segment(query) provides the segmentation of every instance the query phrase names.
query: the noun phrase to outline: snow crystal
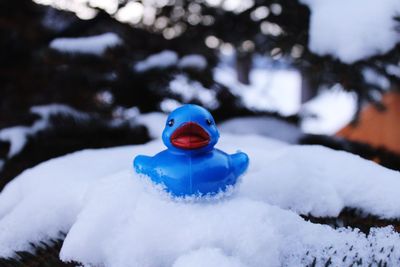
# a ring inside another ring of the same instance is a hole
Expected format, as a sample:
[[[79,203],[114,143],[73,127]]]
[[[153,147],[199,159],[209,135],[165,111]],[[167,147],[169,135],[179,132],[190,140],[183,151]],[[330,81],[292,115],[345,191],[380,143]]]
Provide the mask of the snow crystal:
[[[214,199],[174,199],[150,182],[146,177],[135,174],[130,161],[138,154],[155,154],[162,146],[161,139],[142,145],[96,150],[86,150],[48,161],[24,172],[6,186],[0,196],[0,257],[12,256],[14,251],[30,249],[29,243],[43,241],[59,236],[59,230],[67,234],[60,255],[61,259],[66,261],[73,260],[81,262],[87,266],[108,266],[112,267],[147,266],[299,266],[310,265],[316,257],[317,265],[323,265],[329,258],[335,267],[362,258],[363,264],[375,263],[381,259],[393,265],[398,265],[400,256],[400,235],[390,227],[373,229],[368,237],[357,230],[339,229],[304,221],[297,213],[319,216],[336,216],[343,207],[352,207],[383,218],[400,218],[400,206],[397,189],[400,185],[400,174],[345,152],[340,152],[318,146],[293,146],[254,135],[246,136],[223,135],[218,147],[230,153],[240,149],[248,153],[251,160],[250,168],[231,194]]]
[[[213,109],[217,108],[219,104],[216,97],[216,93],[214,90],[210,90],[203,87],[199,82],[195,81],[191,81],[187,76],[183,75],[178,75],[170,82],[169,87],[172,93],[177,94],[181,96],[183,101],[187,103],[197,99],[203,106],[208,108]]]
[[[291,70],[272,70],[265,68],[253,68],[250,72],[250,85],[243,84],[238,81],[236,72],[233,67],[221,64],[221,65],[214,69],[214,79],[227,87],[235,94],[241,98],[245,106],[252,109],[259,110],[277,111],[284,115],[291,115],[297,113],[300,107],[301,77],[299,73]]]
[[[349,123],[350,123],[353,118],[357,108],[357,98],[354,93],[346,92],[338,85],[337,85],[330,89],[326,89],[321,92],[315,97],[303,104],[302,108],[300,112],[302,114],[303,118],[301,127],[304,132],[315,134],[334,134]]]
[[[183,68],[192,68],[202,70],[206,68],[207,66],[207,60],[201,55],[194,54],[190,55],[187,55],[181,58],[178,64],[178,67]]]
[[[159,53],[150,56],[146,58],[146,59],[135,64],[134,69],[138,72],[142,72],[155,68],[159,68],[161,69],[170,67],[176,65],[178,61],[178,56],[175,51],[166,50]]]
[[[311,9],[310,30],[310,39],[309,46],[310,50],[320,55],[331,55],[346,63],[352,63],[372,56],[386,53],[391,49],[400,41],[400,37],[398,33],[395,29],[396,23],[394,18],[400,11],[400,1],[396,0],[354,0],[350,1],[346,0],[327,1],[321,0],[301,0],[301,2],[308,5]]]
[[[302,131],[296,126],[285,121],[284,120],[272,117],[241,117],[228,120],[218,125],[221,132],[236,134],[255,134],[264,136],[276,139],[289,143],[297,144],[299,140],[303,135]]]
[[[121,38],[116,34],[111,32],[94,36],[71,38],[58,38],[53,40],[50,44],[50,48],[54,49],[61,52],[70,53],[81,53],[86,54],[101,55],[109,48],[114,47],[121,44],[122,42]]]

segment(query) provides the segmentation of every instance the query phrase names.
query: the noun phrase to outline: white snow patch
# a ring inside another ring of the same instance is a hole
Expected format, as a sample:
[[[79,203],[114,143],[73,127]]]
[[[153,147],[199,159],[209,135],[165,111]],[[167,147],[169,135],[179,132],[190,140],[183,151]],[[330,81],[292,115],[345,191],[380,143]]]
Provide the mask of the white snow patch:
[[[116,34],[111,32],[94,36],[71,38],[58,38],[53,40],[50,44],[50,48],[61,52],[68,53],[79,53],[86,54],[101,55],[109,48],[117,46],[121,44],[122,42],[121,38]]]
[[[159,112],[152,112],[150,113],[144,114],[140,114],[140,115],[136,117],[136,122],[140,124],[142,124],[146,126],[149,132],[150,137],[154,139],[160,138],[162,136],[162,132],[164,128],[166,119],[167,119],[167,115],[163,113]]]
[[[240,97],[243,101],[244,105],[251,109],[265,111],[276,111],[283,115],[293,115],[300,109],[301,97],[301,76],[297,71],[289,70],[273,70],[265,68],[253,68],[250,73],[250,85],[241,84],[237,79],[237,74],[233,67],[222,64],[214,69],[214,79],[218,82],[224,85],[230,89],[232,93]]]
[[[399,65],[391,64],[389,65],[387,65],[386,68],[387,73],[388,73],[395,76],[400,77],[400,67]]]
[[[382,218],[400,218],[400,205],[398,195],[400,184],[400,173],[388,169],[345,152],[340,152],[318,146],[291,146],[262,137],[224,135],[218,147],[230,153],[240,149],[248,153],[250,157],[250,168],[230,195],[214,199],[172,199],[147,179],[133,172],[131,162],[136,154],[151,155],[161,150],[162,144],[160,140],[144,145],[95,150],[87,150],[48,161],[24,172],[8,184],[0,194],[0,257],[12,256],[14,251],[30,249],[29,242],[45,241],[58,236],[60,231],[67,233],[60,256],[64,261],[75,260],[89,266],[108,266],[112,267],[147,266],[301,266],[310,265],[316,256],[318,266],[323,265],[330,258],[333,266],[349,265],[354,260],[362,258],[365,265],[383,259],[394,266],[399,264],[400,252],[400,236],[390,228],[374,228],[368,237],[356,230],[346,229],[335,230],[327,226],[304,221],[297,213],[319,216],[336,216],[343,207],[353,207]]]
[[[365,82],[375,85],[384,90],[386,90],[390,89],[390,81],[384,76],[380,74],[374,70],[370,68],[364,68],[362,72]]]
[[[0,140],[10,142],[10,148],[8,154],[8,158],[11,158],[20,153],[25,146],[27,142],[28,137],[33,135],[40,131],[50,127],[49,122],[51,115],[62,114],[66,115],[71,116],[78,119],[84,119],[88,118],[88,115],[82,112],[80,112],[68,106],[60,104],[48,104],[50,105],[35,106],[31,107],[30,112],[36,114],[40,116],[40,119],[36,120],[32,126],[18,126],[0,129]]]
[[[173,51],[169,50],[165,50],[159,53],[151,55],[145,59],[135,64],[134,69],[138,72],[144,72],[154,68],[162,69],[174,66],[176,66],[179,68],[189,68],[201,70],[205,69],[207,66],[207,60],[202,55],[196,54],[192,54],[184,56],[179,60],[177,53]]]
[[[178,67],[183,68],[191,68],[201,70],[205,69],[207,66],[207,61],[204,57],[204,56],[196,54],[190,54],[192,55],[187,55],[181,58],[178,63]]]
[[[171,112],[182,105],[183,104],[174,99],[167,98],[163,100],[162,101],[160,104],[160,109],[164,112],[169,113]]]
[[[0,140],[5,141],[10,143],[10,146],[8,154],[8,158],[10,158],[14,156],[20,152],[24,147],[27,141],[27,136],[32,133],[32,132],[31,128],[22,126],[16,126],[14,127],[4,128],[0,130]]]
[[[166,50],[159,53],[150,56],[146,58],[146,59],[135,64],[134,69],[138,72],[144,72],[150,69],[157,68],[163,69],[166,68],[176,65],[178,61],[178,56],[176,52],[168,50]]]
[[[349,123],[353,118],[357,108],[357,98],[354,93],[346,92],[340,86],[336,86],[333,88],[324,90],[315,97],[307,102],[303,104],[301,112],[303,118],[301,127],[304,132],[315,134],[333,134]]]
[[[300,128],[281,119],[276,118],[272,117],[240,117],[228,120],[218,125],[221,132],[236,134],[255,134],[283,141],[289,143],[298,143],[299,139],[304,135],[300,129]]]
[[[191,81],[187,76],[183,75],[176,75],[176,77],[171,81],[169,85],[169,89],[174,93],[180,95],[182,98],[183,102],[187,103],[194,100],[198,100],[204,107],[208,108],[213,109],[217,108],[219,104],[216,97],[216,93],[214,90],[210,90],[205,88],[197,81]]]
[[[221,249],[215,248],[201,248],[190,252],[178,258],[172,267],[205,267],[203,266],[212,267],[244,267],[246,266],[236,258],[232,256],[226,255]]]
[[[301,0],[301,2],[309,6],[311,10],[310,33],[310,37],[309,46],[310,50],[319,55],[331,55],[346,63],[352,63],[376,55],[384,54],[394,47],[400,40],[400,35],[395,31],[396,24],[394,17],[400,13],[400,1],[396,0],[337,0],[333,1],[315,0]]]

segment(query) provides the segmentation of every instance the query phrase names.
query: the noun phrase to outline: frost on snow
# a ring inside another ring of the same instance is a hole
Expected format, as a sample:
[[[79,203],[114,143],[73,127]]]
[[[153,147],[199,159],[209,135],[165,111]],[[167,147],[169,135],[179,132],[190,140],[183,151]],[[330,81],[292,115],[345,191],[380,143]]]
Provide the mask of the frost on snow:
[[[400,255],[400,235],[389,227],[372,229],[369,236],[352,229],[337,229],[305,221],[298,214],[311,214],[315,216],[336,216],[343,207],[351,207],[382,218],[400,218],[398,191],[400,184],[400,174],[348,153],[335,151],[318,146],[293,146],[262,137],[224,135],[219,147],[231,153],[239,149],[247,152],[251,160],[250,168],[237,186],[227,193],[211,198],[173,199],[143,176],[139,176],[133,172],[131,161],[136,154],[154,154],[163,147],[160,139],[144,145],[82,151],[48,161],[26,171],[8,184],[0,195],[0,257],[13,256],[14,251],[30,249],[30,242],[45,241],[59,236],[60,231],[67,234],[60,255],[62,261],[76,260],[88,266],[128,267],[133,266],[242,266],[301,266],[311,264],[316,257],[317,267],[330,260],[334,266],[348,265],[361,259],[364,265],[382,260],[396,266]]]
[[[102,55],[108,48],[117,46],[121,44],[122,42],[121,38],[115,33],[105,33],[98,35],[94,36],[71,38],[58,38],[53,40],[50,44],[50,48],[57,50],[61,52],[70,53],[77,53],[98,55]]]
[[[310,28],[310,37],[309,46],[310,50],[320,55],[331,55],[346,63],[352,63],[372,56],[386,53],[396,45],[400,40],[400,36],[396,30],[396,24],[394,17],[400,13],[400,1],[396,0],[337,0],[333,1],[319,0],[300,0],[311,8]]]

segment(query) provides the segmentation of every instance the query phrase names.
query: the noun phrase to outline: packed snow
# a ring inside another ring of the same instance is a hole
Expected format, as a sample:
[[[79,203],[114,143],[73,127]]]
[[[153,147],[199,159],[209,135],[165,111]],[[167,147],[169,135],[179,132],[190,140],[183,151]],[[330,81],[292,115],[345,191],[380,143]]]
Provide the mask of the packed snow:
[[[396,0],[337,0],[333,1],[315,0],[301,0],[301,2],[309,6],[311,11],[310,26],[309,32],[310,36],[309,46],[310,50],[320,55],[331,55],[346,63],[352,63],[373,56],[383,54],[387,52],[400,42],[400,36],[396,29],[396,22],[393,18],[400,13],[400,1]]]
[[[207,67],[207,60],[201,55],[195,54],[191,54],[184,56],[180,59],[177,53],[173,51],[169,50],[165,50],[158,53],[149,56],[145,59],[136,63],[134,66],[134,70],[138,72],[144,72],[153,69],[162,69],[174,66],[176,66],[179,68],[188,68],[202,70]]]
[[[6,128],[0,129],[0,140],[5,141],[10,143],[10,147],[7,157],[11,158],[21,152],[25,146],[29,137],[49,127],[50,123],[50,116],[59,114],[71,116],[75,118],[80,120],[89,118],[87,114],[80,112],[68,106],[60,104],[48,104],[50,105],[35,106],[31,107],[30,112],[33,114],[39,115],[40,119],[36,120],[33,125],[29,126],[17,126]]]
[[[53,40],[50,44],[50,48],[65,53],[75,53],[84,54],[101,55],[108,49],[122,44],[122,39],[115,33],[110,32],[108,33],[100,34],[100,35],[84,37],[68,38],[58,38]]]
[[[356,230],[338,229],[305,221],[298,214],[311,214],[315,216],[336,216],[345,207],[357,208],[363,212],[383,218],[400,218],[398,191],[400,184],[400,173],[385,168],[348,153],[335,151],[319,146],[294,146],[255,135],[239,136],[223,134],[217,147],[231,153],[239,149],[249,154],[251,162],[248,172],[243,176],[239,184],[227,192],[213,197],[180,199],[171,197],[147,178],[134,173],[131,160],[138,154],[153,154],[163,149],[162,141],[156,140],[147,144],[107,149],[86,150],[48,161],[24,172],[8,184],[0,195],[0,256],[8,257],[18,250],[31,250],[30,244],[60,237],[60,231],[67,234],[59,257],[65,261],[75,260],[89,266],[125,267],[134,266],[248,266],[301,266],[312,264],[315,256],[317,266],[324,265],[329,259],[334,266],[352,263],[362,258],[362,264],[376,263],[381,259],[393,265],[398,265],[400,256],[400,235],[390,227],[372,229],[371,234],[366,236]]]

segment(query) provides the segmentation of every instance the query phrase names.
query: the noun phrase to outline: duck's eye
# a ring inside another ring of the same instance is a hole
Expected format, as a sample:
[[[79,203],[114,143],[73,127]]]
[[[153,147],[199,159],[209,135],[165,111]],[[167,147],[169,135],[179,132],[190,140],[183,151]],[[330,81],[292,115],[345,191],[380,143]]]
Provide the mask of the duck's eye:
[[[208,125],[212,125],[214,123],[209,119],[207,119],[206,122]]]
[[[174,119],[170,119],[167,124],[168,124],[169,127],[172,127],[174,124]]]

